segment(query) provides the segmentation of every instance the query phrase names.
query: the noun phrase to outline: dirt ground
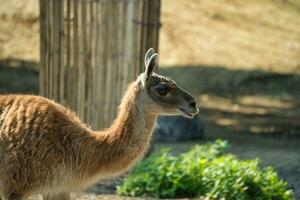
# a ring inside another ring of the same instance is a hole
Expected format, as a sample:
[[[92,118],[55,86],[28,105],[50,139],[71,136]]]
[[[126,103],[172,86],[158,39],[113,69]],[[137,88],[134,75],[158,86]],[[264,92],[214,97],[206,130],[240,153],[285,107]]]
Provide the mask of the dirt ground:
[[[163,147],[168,146],[173,148],[175,153],[184,152],[195,144],[210,141],[219,138],[228,140],[231,146],[227,151],[235,154],[242,159],[260,158],[263,166],[270,165],[275,167],[281,177],[289,182],[289,187],[295,190],[295,199],[300,199],[300,50],[300,0],[256,0],[250,1],[228,0],[214,0],[210,1],[198,0],[162,0],[162,26],[160,34],[160,73],[170,76],[186,89],[196,96],[200,107],[200,115],[205,125],[205,140],[179,143],[163,143],[155,144],[156,151]],[[15,0],[0,0],[0,93],[38,93],[39,32],[38,15],[38,0],[29,0],[25,1]],[[115,186],[119,181],[101,183],[89,189],[87,193],[74,197],[78,199],[134,199],[114,196]]]
[[[231,0],[193,0],[189,1],[181,0],[162,0],[162,17],[161,15],[162,26],[160,38],[160,42],[161,64],[168,66],[177,66],[196,65],[200,64],[206,66],[223,66],[227,69],[232,70],[244,70],[248,71],[258,69],[264,71],[272,72],[291,73],[300,72],[300,7],[300,0],[253,0],[249,1]]]

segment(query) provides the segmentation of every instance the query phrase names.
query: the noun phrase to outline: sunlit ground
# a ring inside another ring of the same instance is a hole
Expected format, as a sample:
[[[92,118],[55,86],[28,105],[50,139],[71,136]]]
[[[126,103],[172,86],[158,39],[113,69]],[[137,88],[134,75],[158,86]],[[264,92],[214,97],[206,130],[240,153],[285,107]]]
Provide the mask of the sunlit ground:
[[[193,0],[189,1],[181,0],[162,0],[162,14],[161,18],[162,24],[160,38],[161,65],[166,66],[204,65],[207,66],[223,66],[229,69],[234,69],[251,70],[258,69],[263,71],[300,73],[300,0],[254,0],[250,1],[228,0],[212,0],[208,1],[202,0]]]

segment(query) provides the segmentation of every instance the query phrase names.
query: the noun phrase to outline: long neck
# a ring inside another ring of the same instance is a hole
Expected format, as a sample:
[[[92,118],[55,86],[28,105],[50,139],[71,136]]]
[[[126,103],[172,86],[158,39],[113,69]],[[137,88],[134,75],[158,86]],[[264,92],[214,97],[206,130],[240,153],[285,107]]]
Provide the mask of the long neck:
[[[88,137],[85,142],[85,145],[89,145],[89,159],[83,162],[88,163],[89,173],[91,176],[96,174],[111,175],[117,174],[125,170],[129,167],[144,154],[148,147],[156,121],[157,115],[147,111],[141,102],[142,94],[138,82],[130,84],[119,107],[119,113],[116,119],[113,123],[111,127],[103,131],[95,132],[90,133],[92,137]]]
[[[135,83],[130,84],[119,107],[119,112],[117,117],[110,129],[108,129],[105,139],[109,142],[111,148],[114,150],[118,149],[120,153],[121,152],[119,156],[114,154],[112,156],[120,161],[124,162],[123,165],[128,164],[140,157],[144,153],[148,146],[156,121],[157,115],[149,112],[144,106],[142,102],[142,96],[140,88],[137,82],[133,82]],[[123,151],[125,155],[121,155]],[[101,134],[99,134],[99,135],[101,139]]]

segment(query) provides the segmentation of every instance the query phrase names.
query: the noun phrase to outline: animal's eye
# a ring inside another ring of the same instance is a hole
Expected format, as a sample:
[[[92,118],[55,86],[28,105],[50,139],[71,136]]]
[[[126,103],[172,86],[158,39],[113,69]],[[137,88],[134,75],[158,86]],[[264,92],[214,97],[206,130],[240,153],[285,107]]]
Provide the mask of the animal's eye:
[[[157,84],[159,85],[155,86],[155,89],[158,94],[162,96],[166,95],[169,91],[169,87],[165,84]]]

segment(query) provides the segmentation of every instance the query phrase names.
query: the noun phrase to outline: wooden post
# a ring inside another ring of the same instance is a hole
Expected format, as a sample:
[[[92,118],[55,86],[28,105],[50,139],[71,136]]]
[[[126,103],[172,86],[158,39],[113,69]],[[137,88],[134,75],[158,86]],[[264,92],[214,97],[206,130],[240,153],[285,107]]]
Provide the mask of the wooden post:
[[[41,61],[40,65],[40,94],[47,97],[55,100],[73,109],[79,116],[83,120],[96,129],[108,127],[116,116],[117,110],[117,106],[119,103],[128,83],[134,80],[144,69],[143,61],[144,55],[148,48],[153,47],[157,52],[158,48],[160,18],[160,0],[40,0],[40,26],[41,30],[40,41],[40,56]]]

